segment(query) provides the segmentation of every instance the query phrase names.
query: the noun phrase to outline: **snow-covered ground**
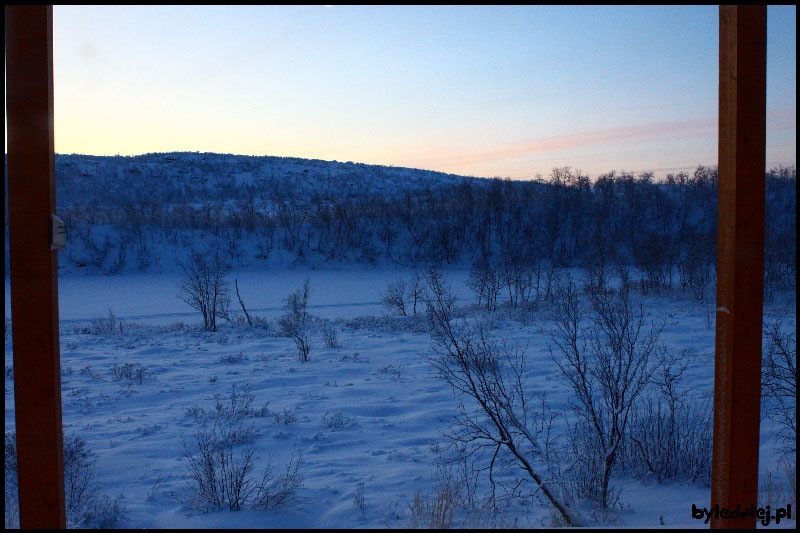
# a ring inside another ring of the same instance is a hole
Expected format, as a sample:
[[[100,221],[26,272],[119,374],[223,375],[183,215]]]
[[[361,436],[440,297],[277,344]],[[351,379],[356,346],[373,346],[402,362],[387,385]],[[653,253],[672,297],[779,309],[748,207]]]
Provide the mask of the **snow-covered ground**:
[[[435,377],[426,356],[431,352],[431,339],[418,318],[387,317],[379,299],[388,282],[409,274],[403,271],[350,270],[342,271],[282,271],[233,273],[249,311],[273,321],[281,312],[282,300],[308,277],[312,289],[309,310],[314,317],[310,362],[298,360],[292,341],[275,334],[275,328],[251,329],[222,324],[217,333],[202,332],[199,316],[177,298],[177,274],[67,277],[59,281],[60,294],[63,419],[65,434],[83,436],[94,455],[100,491],[110,496],[122,495],[125,513],[120,525],[134,527],[401,527],[409,525],[409,508],[416,490],[431,491],[436,482],[437,466],[445,456],[443,435],[459,403],[447,385]],[[279,471],[295,449],[301,453],[304,482],[296,500],[276,510],[219,511],[205,514],[188,508],[179,501],[186,494],[184,441],[190,444],[199,425],[197,408],[213,411],[216,393],[225,401],[234,386],[239,391],[248,386],[254,397],[253,408],[268,408],[244,421],[255,431],[248,443],[256,453],[256,473],[261,473],[269,458]],[[666,323],[660,340],[675,354],[687,349],[689,382],[699,400],[713,397],[714,344],[713,307],[692,301],[689,297],[666,296],[646,299],[649,318]],[[681,483],[647,483],[616,477],[611,484],[621,490],[622,526],[708,527],[691,517],[691,505],[708,506],[709,488]],[[550,335],[554,325],[545,305],[521,318],[499,316],[493,334],[527,350],[531,382],[546,394],[553,409],[565,409],[569,391],[549,357]],[[535,503],[509,506],[494,525],[539,527],[550,525],[550,509]],[[767,424],[762,425],[761,471],[776,470],[776,447]],[[126,363],[141,364],[149,372],[142,384],[112,378],[112,368]],[[108,315],[109,307],[123,323],[121,331],[99,334],[89,332],[92,319]],[[445,272],[462,306],[472,300],[464,270]],[[5,431],[14,430],[13,380],[5,373]],[[787,314],[787,327],[796,330],[794,302],[791,307],[767,305],[765,318]],[[322,338],[322,325],[334,325],[340,347],[326,348]],[[11,338],[6,331],[5,368],[12,366]],[[364,509],[354,498],[363,483]],[[6,313],[9,317],[9,286],[6,280]],[[234,296],[231,309],[239,310]]]

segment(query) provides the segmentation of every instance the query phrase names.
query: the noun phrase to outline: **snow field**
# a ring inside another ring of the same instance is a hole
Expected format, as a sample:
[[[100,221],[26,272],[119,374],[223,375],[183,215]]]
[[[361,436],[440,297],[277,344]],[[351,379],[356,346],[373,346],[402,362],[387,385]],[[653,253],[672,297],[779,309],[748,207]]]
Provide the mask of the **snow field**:
[[[87,300],[81,317],[79,303],[61,298],[72,316],[62,324],[61,349],[64,434],[80,434],[93,452],[100,491],[111,496],[122,495],[126,511],[122,525],[132,527],[405,527],[415,490],[432,491],[438,462],[447,455],[442,437],[459,403],[445,383],[435,377],[425,357],[431,351],[430,335],[420,331],[421,318],[382,317],[378,302],[386,282],[397,278],[401,272],[362,273],[301,272],[260,285],[240,272],[240,287],[251,314],[258,308],[275,307],[311,273],[311,314],[318,318],[312,326],[310,362],[300,363],[291,340],[280,337],[273,331],[223,325],[217,333],[202,332],[196,315],[171,316],[189,311],[174,295],[166,278],[153,290],[143,294],[144,281],[131,280],[138,290],[112,290],[115,278],[74,278],[61,286],[67,295],[106,295],[104,301]],[[191,444],[203,412],[213,412],[216,394],[227,402],[233,388],[251,387],[253,412],[243,420],[254,431],[247,443],[258,456],[254,476],[258,478],[269,460],[279,474],[295,448],[303,455],[300,469],[305,479],[295,501],[274,511],[251,510],[202,513],[179,503],[186,491],[183,441]],[[679,297],[646,298],[649,318],[665,325],[660,339],[674,354],[685,350],[689,361],[687,385],[699,401],[712,400],[714,348],[713,308]],[[711,489],[680,483],[646,483],[627,478],[613,478],[612,485],[622,489],[622,526],[706,527],[690,515],[691,503],[707,505]],[[529,385],[546,394],[551,408],[566,410],[570,393],[549,357],[553,322],[544,304],[521,321],[497,314],[493,334],[527,351]],[[495,525],[548,526],[550,509],[536,502],[507,507]],[[148,320],[123,318],[122,332],[88,334],[89,320],[110,307],[122,317],[152,315]],[[776,462],[777,453],[767,424],[762,424],[762,473]],[[113,378],[113,369],[129,363],[146,368],[142,381]],[[14,429],[13,382],[6,373],[6,432]],[[325,348],[321,329],[327,323],[336,327],[339,348]],[[463,284],[466,272],[448,273],[459,297],[470,298]],[[363,302],[375,302],[372,315],[357,319]],[[364,488],[364,512],[353,499],[361,482]],[[12,365],[11,339],[6,333],[5,367]],[[785,311],[767,308],[766,319]],[[796,329],[794,307],[787,326]]]

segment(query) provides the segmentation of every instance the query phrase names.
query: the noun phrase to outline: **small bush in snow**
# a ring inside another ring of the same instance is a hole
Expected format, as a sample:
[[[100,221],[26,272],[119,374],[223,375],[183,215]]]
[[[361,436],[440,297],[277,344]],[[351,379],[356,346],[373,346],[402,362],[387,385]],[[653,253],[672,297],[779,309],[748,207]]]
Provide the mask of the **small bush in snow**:
[[[340,410],[333,413],[326,412],[322,419],[324,425],[329,428],[334,429],[343,427],[349,424],[351,420],[343,415],[343,414]]]
[[[688,481],[710,486],[711,476],[712,435],[713,431],[711,405],[694,403],[685,388],[681,386],[682,377],[688,367],[686,351],[679,356],[664,356],[654,375],[653,382],[657,392],[644,398],[632,411],[630,423],[630,439],[622,449],[623,463],[631,467],[638,477],[653,478],[659,483],[669,480]]]
[[[226,354],[219,357],[219,361],[223,363],[233,364],[237,364],[247,360],[247,356],[246,356],[241,352],[234,354]]]
[[[282,423],[285,425],[289,425],[293,423],[297,420],[296,416],[293,411],[293,410],[285,408],[282,413],[274,412],[274,418],[277,423]]]
[[[384,374],[393,375],[395,380],[401,378],[403,367],[402,369],[402,365],[393,365],[391,364],[386,366],[379,369],[377,373]]]
[[[415,492],[412,502],[409,506],[409,527],[413,529],[450,529],[453,524],[454,517],[458,508],[462,506],[461,488],[452,474],[440,476],[432,494],[426,494],[419,490]]]
[[[291,501],[303,484],[303,476],[300,470],[301,454],[294,449],[283,473],[276,477],[270,464],[268,464],[258,488],[253,504],[253,508],[268,509],[275,509]]]
[[[256,489],[255,484],[250,477],[254,467],[253,450],[248,450],[239,454],[234,453],[236,437],[230,433],[230,426],[216,421],[211,429],[203,428],[196,432],[194,447],[184,443],[186,465],[188,472],[188,503],[192,507],[206,512],[211,509],[222,509],[239,510],[251,497]]]
[[[122,365],[115,364],[112,370],[112,378],[116,381],[121,381],[123,380],[136,383],[141,384],[151,376],[150,370],[138,363],[126,363]]]
[[[120,496],[113,498],[106,495],[101,495],[94,499],[91,503],[84,511],[80,521],[73,524],[73,527],[97,529],[110,529],[117,526],[124,513]]]
[[[323,339],[326,347],[334,349],[338,348],[339,346],[336,329],[333,325],[327,324],[323,327],[322,335],[323,333]]]
[[[232,383],[230,395],[225,402],[221,394],[214,394],[215,402],[213,411],[196,405],[186,408],[186,417],[194,419],[196,422],[204,424],[211,421],[220,424],[225,424],[227,428],[226,433],[237,442],[245,442],[254,432],[253,426],[242,426],[242,422],[246,418],[266,416],[269,412],[268,406],[269,402],[265,402],[263,408],[257,409],[252,408],[255,397],[249,384],[244,385],[240,391],[236,385]]]
[[[118,321],[118,320],[112,309],[109,309],[108,315],[105,317],[98,317],[92,320],[92,323],[87,332],[93,335],[109,335],[118,332],[122,332],[122,323]]]
[[[769,507],[773,508],[784,507],[789,504],[796,508],[796,459],[787,457],[780,462],[779,469],[775,471],[768,469],[764,476],[759,476],[759,487],[757,499],[757,506],[763,508]]]
[[[218,397],[213,425],[209,427],[204,426],[196,431],[193,444],[184,443],[185,461],[187,469],[187,504],[193,508],[206,512],[216,509],[226,509],[237,511],[248,506],[271,509],[286,503],[303,482],[299,471],[300,457],[294,453],[290,459],[285,473],[275,479],[272,465],[268,462],[260,481],[252,477],[257,462],[253,449],[237,450],[248,430],[242,428],[241,417],[251,413],[252,396],[247,392],[238,396],[233,389],[230,407],[223,405]]]
[[[311,291],[309,285],[309,281],[306,279],[303,286],[289,295],[285,301],[285,314],[279,318],[279,323],[282,333],[287,337],[292,338],[296,346],[300,360],[306,363],[310,358],[310,345],[308,327],[310,316],[307,310],[308,300]]]

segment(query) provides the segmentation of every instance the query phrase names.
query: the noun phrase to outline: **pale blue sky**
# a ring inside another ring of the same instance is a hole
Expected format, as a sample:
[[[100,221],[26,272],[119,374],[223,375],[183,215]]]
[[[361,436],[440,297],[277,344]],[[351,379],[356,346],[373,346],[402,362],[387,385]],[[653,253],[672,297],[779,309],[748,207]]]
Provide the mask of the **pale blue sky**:
[[[593,175],[610,170],[669,169],[715,163],[718,67],[718,8],[714,6],[668,7],[371,7],[54,6],[56,149],[58,153],[123,154],[181,150],[291,156],[419,167],[471,175],[525,178],[567,164]],[[768,9],[768,166],[796,164],[796,6],[781,6]]]

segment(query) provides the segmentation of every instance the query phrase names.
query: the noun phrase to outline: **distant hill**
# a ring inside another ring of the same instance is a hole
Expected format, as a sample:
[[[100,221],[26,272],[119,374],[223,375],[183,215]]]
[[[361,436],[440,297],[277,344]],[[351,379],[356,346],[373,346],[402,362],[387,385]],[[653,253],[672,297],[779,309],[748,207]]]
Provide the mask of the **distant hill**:
[[[456,184],[465,180],[482,183],[486,180],[426,170],[359,163],[270,156],[249,156],[209,153],[176,152],[172,153],[154,153],[136,156],[100,156],[56,154],[57,201],[59,206],[72,206],[94,202],[99,206],[123,205],[132,201],[184,202],[188,203],[233,200],[249,197],[256,199],[288,198],[297,199],[315,194],[321,197],[347,198],[374,195],[386,196],[399,191],[412,191]]]

